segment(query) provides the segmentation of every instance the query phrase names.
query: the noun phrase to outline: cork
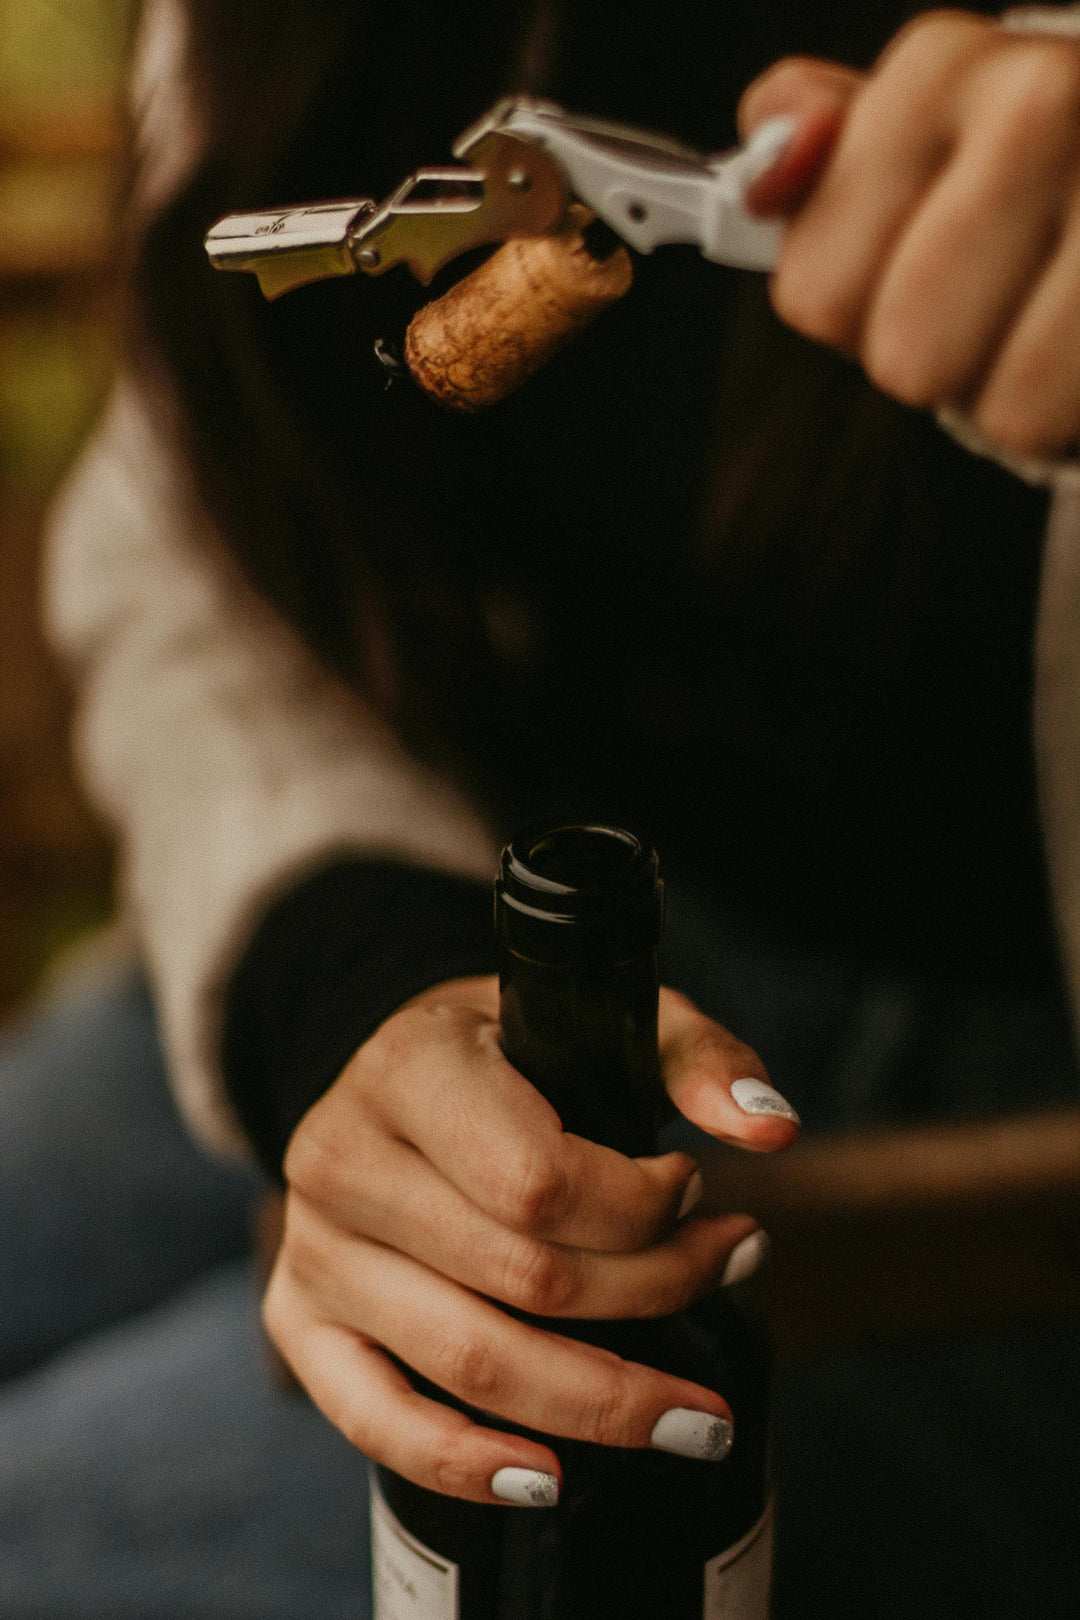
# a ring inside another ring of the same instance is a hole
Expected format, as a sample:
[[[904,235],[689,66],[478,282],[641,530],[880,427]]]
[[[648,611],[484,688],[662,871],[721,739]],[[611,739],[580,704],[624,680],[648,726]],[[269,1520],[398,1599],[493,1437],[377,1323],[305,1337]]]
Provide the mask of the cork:
[[[567,227],[561,234],[509,240],[476,270],[415,316],[406,334],[405,359],[414,380],[435,402],[461,413],[479,413],[501,401],[535,374],[558,349],[628,291],[634,275],[628,252],[621,246],[605,258],[594,256],[582,232],[593,216],[575,205],[568,213]]]

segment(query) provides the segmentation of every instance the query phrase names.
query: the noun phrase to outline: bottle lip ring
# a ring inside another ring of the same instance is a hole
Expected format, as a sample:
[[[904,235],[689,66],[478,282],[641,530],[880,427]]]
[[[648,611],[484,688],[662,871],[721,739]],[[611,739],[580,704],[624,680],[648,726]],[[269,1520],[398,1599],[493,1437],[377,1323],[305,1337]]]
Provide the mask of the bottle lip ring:
[[[517,832],[504,848],[501,865],[503,878],[516,880],[530,891],[546,895],[570,897],[582,896],[615,886],[621,888],[635,880],[649,864],[651,854],[635,835],[623,829],[597,822],[539,823]],[[539,872],[530,862],[530,855],[541,846],[564,833],[594,835],[607,841],[610,845],[619,844],[629,857],[621,870],[608,871],[592,880],[578,883],[566,882]]]
[[[539,921],[605,924],[655,906],[660,889],[656,854],[632,833],[618,827],[590,821],[535,824],[516,833],[503,850],[497,887],[504,904]]]

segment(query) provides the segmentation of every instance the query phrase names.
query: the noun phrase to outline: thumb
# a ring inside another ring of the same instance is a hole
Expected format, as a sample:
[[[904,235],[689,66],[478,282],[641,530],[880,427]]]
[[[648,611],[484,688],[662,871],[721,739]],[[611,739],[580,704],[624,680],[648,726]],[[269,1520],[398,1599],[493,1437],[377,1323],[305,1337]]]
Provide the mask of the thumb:
[[[799,1131],[799,1116],[770,1084],[759,1056],[703,1013],[686,998],[664,986],[660,998],[659,1035],[663,1076],[670,1098],[682,1115],[707,1133],[734,1146],[763,1153],[789,1146]]]
[[[788,58],[774,65],[751,84],[742,97],[738,112],[739,136],[745,141],[764,121],[783,116],[792,119],[796,128],[792,139],[776,162],[748,188],[745,201],[750,212],[764,217],[791,213],[804,202],[825,167],[852,101],[866,76],[843,66],[807,58]]]

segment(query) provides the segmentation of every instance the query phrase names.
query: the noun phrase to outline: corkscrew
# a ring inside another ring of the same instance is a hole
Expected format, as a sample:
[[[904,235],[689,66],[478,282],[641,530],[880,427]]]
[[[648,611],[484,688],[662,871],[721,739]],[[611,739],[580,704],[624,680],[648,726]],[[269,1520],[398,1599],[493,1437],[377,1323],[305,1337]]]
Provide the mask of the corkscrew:
[[[562,230],[572,204],[584,205],[630,247],[645,254],[666,243],[692,243],[712,262],[753,270],[771,270],[777,258],[782,223],[751,216],[743,202],[747,187],[777,159],[791,136],[791,120],[775,118],[761,127],[746,146],[726,155],[705,156],[677,141],[604,120],[572,116],[553,103],[518,96],[501,101],[457,140],[452,151],[462,166],[420,168],[382,202],[357,198],[226,216],[206,234],[205,248],[215,268],[254,272],[267,299],[312,282],[359,272],[374,277],[403,262],[425,286],[444,265],[467,251],[516,238],[544,237]]]

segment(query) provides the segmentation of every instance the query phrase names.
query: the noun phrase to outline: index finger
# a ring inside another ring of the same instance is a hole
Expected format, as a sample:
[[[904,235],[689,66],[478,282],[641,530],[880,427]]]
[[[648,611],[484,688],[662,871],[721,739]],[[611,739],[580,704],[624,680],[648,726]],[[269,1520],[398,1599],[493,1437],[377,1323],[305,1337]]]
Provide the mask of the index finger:
[[[635,1160],[563,1130],[556,1111],[508,1061],[499,1046],[497,1017],[474,997],[425,996],[404,1010],[365,1046],[365,1061],[380,1063],[379,1083],[367,1095],[388,1129],[417,1148],[458,1190],[505,1227],[570,1246],[612,1252],[629,1252],[645,1247],[670,1227],[697,1166],[689,1155],[677,1153]]]

